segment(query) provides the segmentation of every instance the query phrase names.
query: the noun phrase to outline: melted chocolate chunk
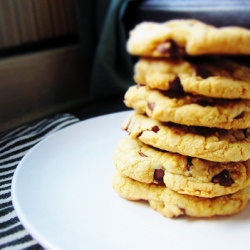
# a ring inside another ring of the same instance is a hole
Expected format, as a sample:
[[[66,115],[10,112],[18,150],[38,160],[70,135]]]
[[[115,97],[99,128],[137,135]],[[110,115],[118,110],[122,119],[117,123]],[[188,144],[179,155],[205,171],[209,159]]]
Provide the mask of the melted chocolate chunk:
[[[217,131],[219,131],[219,129],[215,128],[204,127],[194,126],[190,126],[189,128],[189,132],[205,136],[209,136],[213,134]]]
[[[140,156],[145,157],[149,157],[142,152],[140,151],[138,152]]]
[[[137,83],[136,87],[138,90],[138,88],[146,86],[146,85],[141,83]]]
[[[168,126],[174,129],[176,133],[179,133],[179,130],[181,134],[183,132],[187,133],[191,133],[205,136],[209,136],[214,134],[217,132],[221,134],[226,133],[227,133],[227,130],[223,129],[221,129],[213,127],[209,128],[211,127],[195,126],[189,126],[177,124],[175,123],[167,122],[162,124],[166,124],[166,126]]]
[[[183,213],[177,216],[180,217],[187,215],[186,214],[186,209],[185,208],[179,207],[179,208],[182,212]]]
[[[193,164],[192,163],[192,157],[187,157],[187,168],[189,172]]]
[[[234,183],[233,179],[230,176],[230,174],[228,170],[224,169],[223,171],[213,177],[212,180],[213,183],[219,184],[223,186],[229,187],[230,186]]]
[[[176,77],[175,79],[170,82],[169,83],[169,90],[177,91],[178,92],[182,92],[182,93],[184,92],[183,87],[181,84],[181,82],[179,78],[180,77]]]
[[[131,123],[131,118],[126,125],[123,129],[123,130],[128,132],[128,129]]]
[[[202,99],[198,99],[198,100],[194,102],[197,104],[204,107],[207,106],[216,106],[217,103],[218,105],[218,100],[217,100],[213,98],[200,98]]]
[[[239,101],[237,100],[239,99],[233,99],[229,101],[230,100],[219,98],[212,98],[201,96],[200,96],[196,95],[198,96],[193,96],[193,103],[195,103],[201,106],[213,106],[211,107],[219,105],[221,106],[226,105],[230,102],[230,103],[235,102]]]
[[[141,132],[137,134],[137,138],[139,138],[143,133],[143,131],[141,131]]]
[[[178,58],[182,55],[184,54],[184,49],[179,46],[175,41],[171,40],[169,40],[164,43],[160,44],[157,48],[158,52],[159,52],[164,55],[168,56],[172,58]]]
[[[152,131],[156,133],[161,129],[156,125],[157,126],[154,126],[152,127]]]
[[[181,97],[185,96],[185,92],[172,90],[170,89],[171,90],[163,91],[161,93],[170,98],[183,98]]]
[[[242,119],[244,116],[244,112],[241,113],[235,117],[233,118],[236,119]]]
[[[244,129],[244,135],[247,139],[250,135],[250,129]]]
[[[147,105],[150,110],[153,111],[155,107],[155,103],[153,102],[148,102]]]
[[[160,185],[165,185],[163,180],[164,174],[164,170],[162,169],[155,169],[154,174],[154,180]]]
[[[215,75],[208,69],[202,66],[197,66],[197,64],[195,69],[196,71],[196,75],[201,77],[205,79],[209,77],[210,77]]]

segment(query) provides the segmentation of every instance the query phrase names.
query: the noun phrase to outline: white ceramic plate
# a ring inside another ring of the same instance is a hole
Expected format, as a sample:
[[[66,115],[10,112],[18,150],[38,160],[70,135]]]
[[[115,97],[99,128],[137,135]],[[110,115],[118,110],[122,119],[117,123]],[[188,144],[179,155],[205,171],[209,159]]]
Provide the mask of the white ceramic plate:
[[[121,125],[129,112],[121,112],[90,119],[71,126],[56,133],[44,140],[29,151],[20,163],[14,175],[12,186],[12,196],[15,209],[22,223],[34,238],[47,249],[68,249],[103,250],[176,249],[209,250],[222,249],[233,250],[245,249],[249,243],[250,221],[249,206],[241,213],[235,216],[223,218],[205,219],[190,219],[184,218],[172,219],[166,218],[146,205],[121,199],[112,189],[112,179],[114,172],[114,166],[112,162],[112,155],[119,140],[127,134],[121,130]]]

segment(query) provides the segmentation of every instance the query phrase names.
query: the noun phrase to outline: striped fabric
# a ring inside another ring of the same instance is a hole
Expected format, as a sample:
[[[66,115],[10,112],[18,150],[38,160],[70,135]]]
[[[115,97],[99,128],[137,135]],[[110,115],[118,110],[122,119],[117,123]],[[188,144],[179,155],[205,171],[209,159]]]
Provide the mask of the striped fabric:
[[[11,183],[14,172],[20,160],[30,148],[47,136],[67,126],[79,121],[80,120],[69,114],[61,114],[53,117],[43,119],[34,123],[14,129],[0,135],[0,249],[4,250],[35,249],[43,249],[29,234],[24,228],[18,218],[14,210],[11,199]]]

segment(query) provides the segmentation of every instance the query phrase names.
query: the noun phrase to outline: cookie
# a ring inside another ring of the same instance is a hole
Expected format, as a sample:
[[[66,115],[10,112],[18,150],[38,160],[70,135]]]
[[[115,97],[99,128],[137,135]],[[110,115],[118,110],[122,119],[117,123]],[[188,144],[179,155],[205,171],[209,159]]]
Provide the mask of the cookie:
[[[180,194],[166,187],[153,184],[147,184],[136,181],[117,173],[114,177],[113,182],[113,189],[121,196],[129,200],[144,200],[149,202],[150,206],[166,217],[177,217],[185,215],[195,217],[204,217],[232,215],[241,211],[245,208],[250,198],[250,186],[233,194],[221,196],[213,198],[206,198]]]
[[[232,99],[226,99],[210,98],[196,95],[180,94],[177,92],[165,92],[154,89],[151,89],[146,86],[137,86],[130,86],[124,97],[124,101],[127,106],[136,110],[141,113],[145,113],[152,118],[164,122],[170,122],[192,126],[197,126],[214,127],[228,129],[244,129],[250,127],[250,100]]]
[[[146,85],[151,88],[162,90],[171,90],[207,96],[209,97],[235,99],[237,98],[250,99],[250,68],[228,59],[203,57],[198,59],[189,61],[185,60],[177,60],[141,58],[135,65],[134,79],[138,85]]]
[[[123,123],[122,128],[127,131],[132,138],[137,138],[144,143],[163,150],[177,153],[188,156],[214,161],[223,162],[230,162],[245,161],[250,159],[250,136],[249,129],[241,130],[227,130],[202,127],[194,127],[168,123],[162,123],[141,114],[135,112],[127,118]]]
[[[121,174],[137,181],[149,184],[153,183],[166,186],[171,189],[179,193],[209,198],[234,193],[250,185],[250,160],[244,162],[228,163],[222,163],[203,160],[197,158],[193,158],[174,153],[158,150],[142,143],[138,140],[126,136],[117,146],[114,156],[114,163],[118,172]]]
[[[213,54],[250,55],[250,49],[249,45],[250,37],[250,32],[248,29],[240,27],[224,27],[218,28],[193,19],[178,19],[161,23],[151,22],[143,22],[135,26],[135,28],[130,31],[129,38],[127,44],[127,49],[130,54],[139,56],[162,57],[178,57],[181,55],[208,55]]]

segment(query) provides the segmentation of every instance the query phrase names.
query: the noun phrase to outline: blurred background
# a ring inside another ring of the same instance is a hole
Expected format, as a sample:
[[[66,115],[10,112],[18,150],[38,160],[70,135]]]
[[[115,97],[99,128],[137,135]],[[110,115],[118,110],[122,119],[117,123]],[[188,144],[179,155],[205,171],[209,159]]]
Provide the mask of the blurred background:
[[[99,107],[99,103],[104,101],[115,108],[118,102],[121,106],[123,95],[129,85],[133,84],[133,64],[136,59],[128,55],[126,51],[126,42],[129,30],[133,28],[136,23],[143,21],[164,21],[175,18],[197,18],[203,21],[219,26],[238,25],[250,28],[250,1],[234,0],[211,1],[149,0],[16,0],[0,0],[0,132],[42,117],[60,112],[80,110],[82,108],[86,109],[94,104]]]

